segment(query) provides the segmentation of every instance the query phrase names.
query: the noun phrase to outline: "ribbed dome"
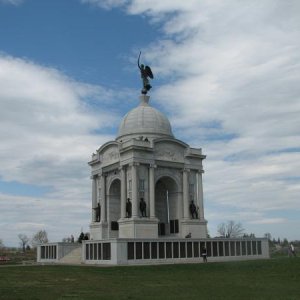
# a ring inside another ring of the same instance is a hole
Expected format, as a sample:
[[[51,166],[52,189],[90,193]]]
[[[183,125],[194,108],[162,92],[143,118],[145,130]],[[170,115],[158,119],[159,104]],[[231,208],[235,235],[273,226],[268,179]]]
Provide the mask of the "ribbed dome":
[[[152,137],[162,137],[164,136],[173,137],[170,123],[167,117],[153,107],[149,106],[148,102],[150,97],[145,95],[140,96],[141,101],[140,105],[129,112],[125,115],[120,125],[117,139],[133,137],[137,136]]]

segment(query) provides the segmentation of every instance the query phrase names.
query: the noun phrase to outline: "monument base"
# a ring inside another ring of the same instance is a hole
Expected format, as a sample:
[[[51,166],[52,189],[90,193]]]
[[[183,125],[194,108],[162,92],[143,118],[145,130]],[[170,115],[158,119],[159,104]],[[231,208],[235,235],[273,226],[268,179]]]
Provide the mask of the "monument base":
[[[207,238],[207,222],[206,220],[192,219],[188,219],[186,220],[184,219],[180,221],[181,226],[181,230],[182,236],[183,238],[189,235],[190,235],[191,238],[195,238],[200,239],[198,238],[204,239],[202,238]]]
[[[147,235],[147,238],[157,238],[158,236],[158,219],[154,218],[141,218],[137,217],[135,218],[121,219],[118,221],[119,225],[119,238],[143,238]]]
[[[89,227],[90,227],[90,239],[94,240],[98,240],[107,239],[108,237],[108,223],[106,222],[92,222]]]

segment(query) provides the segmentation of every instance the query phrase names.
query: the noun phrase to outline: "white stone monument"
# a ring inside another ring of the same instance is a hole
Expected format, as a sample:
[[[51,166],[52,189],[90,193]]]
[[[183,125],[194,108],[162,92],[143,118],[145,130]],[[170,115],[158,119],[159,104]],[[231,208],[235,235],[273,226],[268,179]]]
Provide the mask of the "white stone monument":
[[[148,78],[154,78],[149,66],[139,65],[143,83],[143,87],[139,105],[126,114],[121,122],[117,138],[101,146],[91,158],[92,198],[90,232],[90,239],[77,243],[48,243],[37,247],[37,261],[43,263],[88,264],[107,264],[112,265],[176,263],[200,263],[204,249],[207,253],[208,261],[218,261],[269,258],[268,239],[244,238],[236,239],[207,237],[207,222],[204,217],[202,174],[204,173],[202,162],[205,158],[201,149],[193,148],[174,137],[169,120],[165,115],[149,105],[150,97],[146,94],[151,88]]]
[[[92,155],[92,159],[89,163],[92,169],[91,173],[92,183],[92,221],[90,225],[90,233],[91,239],[96,240],[115,238],[150,238],[169,237],[184,238],[189,235],[194,238],[207,238],[207,222],[204,217],[203,193],[202,180],[203,169],[202,162],[205,157],[200,149],[193,148],[173,136],[170,123],[167,117],[156,109],[149,105],[149,96],[141,95],[139,105],[126,114],[121,122],[116,140],[105,143]],[[97,209],[100,203],[100,219]],[[130,202],[129,206],[126,202]]]

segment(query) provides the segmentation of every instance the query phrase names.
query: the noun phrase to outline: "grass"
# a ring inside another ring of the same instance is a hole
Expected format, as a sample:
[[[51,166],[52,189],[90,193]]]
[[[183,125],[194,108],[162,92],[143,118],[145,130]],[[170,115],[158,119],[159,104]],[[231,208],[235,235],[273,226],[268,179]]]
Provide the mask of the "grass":
[[[111,299],[196,299],[273,299],[300,299],[300,258],[279,258],[278,259],[251,261],[219,263],[175,265],[152,266],[120,267],[62,266],[57,265],[45,266],[0,266],[0,299]]]

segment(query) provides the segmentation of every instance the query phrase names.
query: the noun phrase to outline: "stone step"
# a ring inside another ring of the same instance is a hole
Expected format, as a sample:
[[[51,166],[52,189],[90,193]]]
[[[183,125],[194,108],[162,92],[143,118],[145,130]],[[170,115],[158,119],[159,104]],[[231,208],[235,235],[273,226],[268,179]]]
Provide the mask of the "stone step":
[[[72,264],[81,264],[82,247],[80,245],[79,247],[73,250],[58,261],[61,263]]]

